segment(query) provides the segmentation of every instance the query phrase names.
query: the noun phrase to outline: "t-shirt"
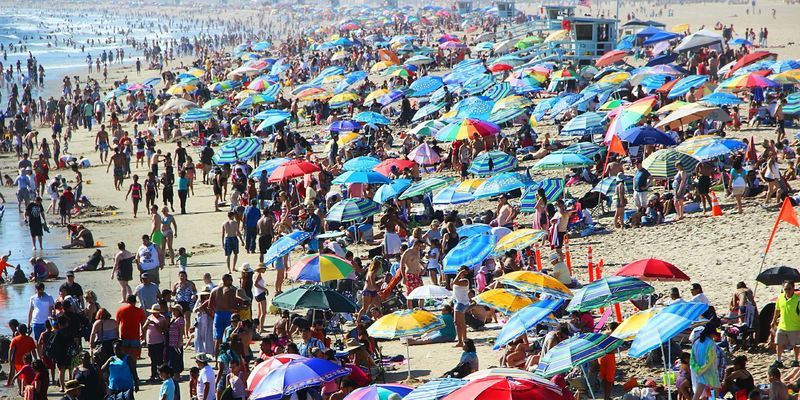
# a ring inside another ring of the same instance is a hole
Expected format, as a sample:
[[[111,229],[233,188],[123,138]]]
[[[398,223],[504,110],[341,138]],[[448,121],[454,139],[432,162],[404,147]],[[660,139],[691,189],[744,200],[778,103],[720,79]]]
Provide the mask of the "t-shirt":
[[[452,314],[442,314],[440,317],[445,326],[438,331],[441,336],[452,339],[456,338],[456,332],[454,322],[454,318]]]
[[[161,388],[160,388],[158,400],[159,399],[173,400],[175,396],[175,384],[172,378],[168,378],[162,382]]]
[[[141,335],[141,324],[145,321],[146,317],[145,313],[142,309],[130,304],[125,304],[119,308],[116,314],[116,320],[118,321],[122,340],[139,340]]]
[[[25,335],[17,335],[12,339],[10,344],[9,351],[13,350],[14,352],[13,364],[19,368],[25,364],[23,360],[24,356],[32,351],[36,348],[36,344],[34,340],[29,336]]]
[[[794,294],[788,299],[786,299],[785,294],[780,294],[776,302],[776,310],[780,312],[780,316],[778,325],[778,329],[785,331],[800,331],[800,296]]]
[[[634,187],[635,191],[642,192],[647,191],[649,187],[648,182],[648,178],[650,177],[650,173],[646,170],[642,169],[638,169],[634,175]]]
[[[36,371],[29,365],[25,365],[22,369],[17,372],[19,373],[18,380],[22,382],[23,387],[27,385],[32,385],[34,381],[36,375]]]
[[[55,306],[54,299],[49,294],[45,293],[40,297],[37,295],[33,295],[30,299],[29,303],[33,308],[31,323],[34,324],[44,324],[49,318],[51,309]]]
[[[476,371],[479,369],[479,360],[475,352],[463,352],[460,358],[459,363],[469,363],[471,370]]]
[[[160,292],[159,287],[154,283],[150,282],[147,284],[140,284],[134,289],[134,293],[139,299],[140,303],[140,307],[144,310],[150,309],[154,305],[158,303],[158,296]]]
[[[208,364],[199,371],[199,375],[196,392],[198,399],[215,400],[215,378],[213,369]],[[205,397],[204,387],[207,382],[209,385],[209,391],[207,397]]]
[[[151,242],[149,246],[141,245],[137,252],[139,262],[142,270],[146,271],[154,269],[159,267],[161,265],[159,263],[158,252],[155,246]]]

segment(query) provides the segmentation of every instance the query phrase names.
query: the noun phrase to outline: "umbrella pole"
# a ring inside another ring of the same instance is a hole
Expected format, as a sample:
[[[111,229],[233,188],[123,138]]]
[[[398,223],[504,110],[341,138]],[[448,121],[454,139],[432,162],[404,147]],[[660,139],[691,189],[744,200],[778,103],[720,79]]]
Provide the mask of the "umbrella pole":
[[[589,391],[592,398],[592,400],[596,398],[592,388],[592,386],[588,378],[588,369],[586,364],[585,363],[582,367],[584,377]]]
[[[411,380],[411,375],[410,356],[410,352],[409,348],[410,348],[408,341],[406,341],[406,351],[407,355],[406,359],[407,363],[407,369],[408,375],[407,379],[410,380]]]
[[[662,357],[664,365],[664,377],[666,378],[668,370],[667,363],[667,357],[665,354],[663,344],[661,347]],[[664,385],[667,386],[668,394],[668,400],[672,400],[671,391],[671,385]],[[669,349],[670,345],[668,340],[667,345]]]

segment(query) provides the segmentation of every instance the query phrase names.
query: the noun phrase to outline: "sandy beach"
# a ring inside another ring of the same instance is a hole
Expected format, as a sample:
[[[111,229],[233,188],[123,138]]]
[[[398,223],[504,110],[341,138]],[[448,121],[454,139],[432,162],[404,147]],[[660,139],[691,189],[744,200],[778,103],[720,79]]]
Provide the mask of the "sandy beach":
[[[752,289],[762,261],[763,251],[777,215],[778,207],[761,208],[762,199],[745,199],[743,214],[734,213],[734,199],[721,194],[720,200],[724,215],[719,217],[690,214],[683,221],[636,229],[612,230],[603,234],[569,240],[574,275],[579,281],[587,282],[587,251],[591,247],[595,264],[602,259],[605,267],[602,275],[610,275],[630,261],[650,257],[666,260],[678,266],[692,278],[690,282],[652,282],[657,292],[667,298],[670,288],[677,287],[688,299],[690,283],[700,283],[711,302],[720,313],[726,310],[737,282],[744,280]],[[125,201],[125,192],[113,190],[112,177],[95,152],[95,130],[78,129],[69,144],[70,154],[88,157],[93,166],[81,170],[85,181],[83,191],[96,207],[72,220],[90,227],[108,266],[112,265],[117,242],[123,241],[131,248],[138,247],[142,233],[149,233],[151,221],[144,212],[134,219],[130,201]],[[656,20],[670,26],[688,23],[692,32],[719,22],[734,25],[737,33],[747,28],[769,27],[769,51],[779,54],[779,60],[800,58],[800,42],[797,38],[796,18],[800,18],[800,7],[776,1],[759,1],[754,14],[750,5],[731,5],[723,3],[691,3],[669,5],[675,16],[651,16],[642,12],[659,9],[646,3],[634,8],[625,3],[620,14],[635,13],[637,18]],[[220,227],[225,219],[225,212],[214,212],[212,187],[197,180],[185,215],[175,214],[177,225],[175,248],[184,247],[193,254],[188,267],[188,278],[200,284],[203,273],[211,273],[215,283],[225,271],[225,260],[220,241]],[[457,364],[461,352],[450,343],[410,347],[413,384],[439,377]],[[62,272],[60,280],[47,283],[47,292],[55,296],[65,271],[84,263],[94,250],[63,250],[67,235],[63,228],[51,226],[51,233],[45,235],[43,256],[56,262]],[[10,226],[9,214],[16,212],[14,188],[2,187],[0,191],[7,201],[0,243],[6,242],[17,228],[20,235],[12,240],[16,247],[0,246],[0,253],[12,250],[10,262],[29,268],[27,260],[32,255],[26,227],[17,220],[18,227]],[[78,273],[75,281],[97,293],[100,305],[114,312],[120,304],[119,286],[108,269]],[[784,225],[778,232],[763,266],[784,265],[798,267],[800,230]],[[5,322],[11,318],[27,319],[27,299],[34,293],[31,287],[0,286],[0,333],[9,334]],[[501,352],[492,351],[490,342],[499,328],[469,333],[469,337],[475,340],[481,369],[499,365]],[[641,381],[651,378],[660,379],[661,370],[645,368],[641,362],[618,355],[619,372],[616,381],[618,385],[635,376]],[[158,70],[143,70],[140,77],[131,64],[109,67],[109,83],[126,77],[137,82],[159,76]],[[759,383],[766,380],[767,366],[773,362],[773,354],[762,349],[749,355],[749,366]],[[741,139],[753,137],[756,143],[775,138],[775,128],[765,127],[729,131],[727,137]],[[492,201],[476,201],[459,207],[459,214],[473,215],[496,206]],[[759,306],[767,303],[780,294],[777,288],[758,285],[755,293]],[[15,176],[17,158],[11,153],[1,153],[0,173]],[[379,343],[384,355],[405,354],[406,348],[396,340]],[[177,267],[169,265],[161,273],[162,288],[171,286],[177,279]],[[143,383],[138,399],[155,399],[160,386]],[[397,365],[385,378],[392,382],[405,380],[405,365]],[[254,267],[258,262],[258,255],[241,252],[238,263],[247,262]],[[305,127],[299,129],[306,138],[318,133],[324,136],[324,127]],[[19,399],[16,390],[0,387],[0,398]],[[146,358],[139,363],[139,373],[143,378],[150,372]],[[173,152],[177,144],[173,142],[157,144],[163,152]],[[59,170],[50,174],[62,174],[69,183],[74,183],[74,172]],[[577,197],[590,189],[584,184],[569,189]],[[520,226],[531,224],[532,214],[523,214],[517,221]],[[181,7],[170,7],[162,12],[179,15],[188,9]],[[614,11],[614,3],[603,1],[601,10],[607,14]],[[613,227],[612,215],[608,213],[597,221]],[[536,131],[556,133],[554,125],[542,125]],[[191,63],[191,57],[171,61],[172,66]],[[189,147],[189,154],[195,159],[199,158],[200,147]],[[560,174],[537,172],[534,178],[555,177]],[[266,278],[271,290],[275,271],[269,270]],[[366,248],[353,245],[349,249],[366,255]],[[187,366],[192,365],[193,350],[185,354]],[[60,398],[57,388],[51,387],[49,398]],[[597,15],[598,10],[581,7],[579,11]],[[520,168],[532,166],[534,161],[519,161]],[[181,384],[181,393],[189,395],[185,379]],[[622,307],[626,316],[634,309],[628,304]],[[134,126],[127,122],[122,128],[130,133]],[[787,131],[791,139],[797,131],[795,126]],[[289,261],[296,260],[302,254],[296,250]],[[147,170],[140,168],[132,171],[142,176]],[[529,10],[534,6],[517,4],[520,9]],[[51,86],[43,94],[58,94]],[[276,317],[270,316],[266,319],[270,328]],[[322,155],[322,145],[316,145],[314,150]],[[64,5],[78,11],[82,5]],[[126,179],[122,186],[126,189],[131,181]],[[49,128],[40,128],[49,137]],[[50,222],[58,217],[47,215]],[[615,397],[623,394],[619,387]]]

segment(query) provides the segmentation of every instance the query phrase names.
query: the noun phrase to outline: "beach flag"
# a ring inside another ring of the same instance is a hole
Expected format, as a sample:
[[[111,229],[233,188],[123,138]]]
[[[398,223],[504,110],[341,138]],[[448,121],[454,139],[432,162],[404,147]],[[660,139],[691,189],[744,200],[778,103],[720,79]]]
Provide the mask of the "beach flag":
[[[745,160],[746,162],[755,163],[757,162],[758,158],[757,150],[755,146],[754,138],[752,135],[749,141],[747,149],[745,155]]]
[[[800,223],[798,220],[797,215],[791,204],[789,196],[784,201],[777,219],[776,220],[771,234],[765,250],[765,256],[769,250],[775,234],[778,228],[781,221],[785,222],[796,227],[800,227]]]
[[[610,143],[608,149],[609,152],[613,152],[626,157],[627,153],[620,138],[616,135],[613,135]]]

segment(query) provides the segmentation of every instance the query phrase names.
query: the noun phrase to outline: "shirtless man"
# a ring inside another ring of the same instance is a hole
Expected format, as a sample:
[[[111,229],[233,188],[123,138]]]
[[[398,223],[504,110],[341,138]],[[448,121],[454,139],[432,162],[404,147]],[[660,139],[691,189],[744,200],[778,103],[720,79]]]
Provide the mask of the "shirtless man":
[[[514,220],[518,213],[518,210],[514,207],[513,207],[508,203],[508,199],[504,194],[500,199],[496,212],[497,216],[496,220],[499,227],[506,227],[510,229],[513,229]]]
[[[710,209],[713,203],[709,194],[712,182],[712,178],[714,171],[714,167],[709,163],[703,162],[698,164],[695,171],[697,178],[696,192],[701,202],[703,215],[705,215],[706,211],[706,205],[707,203]]]
[[[105,125],[101,125],[100,129],[96,136],[95,142],[96,148],[100,153],[100,162],[103,163],[107,162],[109,147],[109,136],[105,129]]]
[[[403,253],[400,260],[400,268],[399,272],[402,277],[406,291],[406,295],[410,294],[415,289],[423,285],[421,275],[424,270],[424,266],[421,261],[420,254],[424,247],[424,241],[420,240],[416,240],[414,245]],[[407,300],[407,308],[413,308],[416,301],[412,300]]]
[[[400,253],[400,248],[402,243],[400,237],[397,232],[397,228],[406,229],[406,224],[397,216],[395,207],[390,207],[380,221],[380,226],[385,228],[385,234],[383,240],[383,245],[384,255],[387,259]]]
[[[213,325],[214,329],[215,349],[215,354],[217,354],[225,330],[231,323],[232,314],[236,311],[237,292],[237,288],[232,285],[233,280],[231,274],[225,274],[222,278],[222,285],[215,288],[211,291],[210,298],[210,307],[214,317]]]
[[[623,172],[623,166],[614,156],[610,156],[613,157],[608,163],[603,173],[602,177],[615,177],[621,172]]]
[[[226,258],[226,263],[229,273],[236,271],[235,266],[238,260],[239,247],[239,243],[244,243],[241,232],[239,228],[239,223],[236,219],[236,213],[231,211],[227,213],[228,220],[223,223],[221,231],[222,237],[222,242]],[[231,255],[233,255],[233,264],[231,263]],[[234,265],[232,270],[231,265]]]
[[[113,163],[114,169],[114,185],[116,190],[119,191],[121,190],[121,186],[125,175],[126,156],[121,152],[120,147],[116,147],[114,153],[115,154],[111,156],[107,168],[107,174],[111,166]]]
[[[158,149],[155,154],[151,157],[149,161],[151,170],[154,174],[155,176],[159,176],[158,173],[158,165],[162,158],[165,158],[162,154],[160,149]]]

